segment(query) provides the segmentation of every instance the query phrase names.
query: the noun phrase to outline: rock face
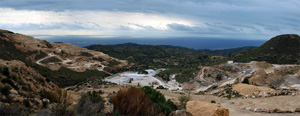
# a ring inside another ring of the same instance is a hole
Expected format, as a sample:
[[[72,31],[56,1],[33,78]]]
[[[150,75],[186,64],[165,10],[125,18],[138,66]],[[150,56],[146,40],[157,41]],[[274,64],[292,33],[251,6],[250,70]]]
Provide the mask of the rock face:
[[[217,104],[213,104],[205,102],[199,101],[190,101],[188,102],[187,103],[186,108],[186,112],[190,113],[193,116],[229,116],[229,110],[224,108]]]

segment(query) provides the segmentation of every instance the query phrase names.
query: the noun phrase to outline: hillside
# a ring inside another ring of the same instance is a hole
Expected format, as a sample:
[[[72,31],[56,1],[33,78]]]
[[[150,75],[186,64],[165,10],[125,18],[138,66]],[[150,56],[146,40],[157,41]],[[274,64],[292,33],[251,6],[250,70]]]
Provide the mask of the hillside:
[[[0,90],[1,88],[0,97],[1,95],[0,103],[9,103],[12,105],[16,105],[20,107],[18,108],[27,108],[25,112],[29,112],[33,110],[41,109],[45,103],[42,102],[48,102],[46,103],[53,102],[58,102],[54,99],[50,98],[50,94],[49,96],[45,95],[45,92],[50,93],[55,92],[53,91],[60,90],[58,86],[54,84],[31,68],[26,66],[23,62],[14,60],[10,61],[2,60],[0,58]]]
[[[300,64],[300,58],[299,60],[300,54],[300,39],[299,35],[288,34],[286,35],[280,35],[272,38],[261,46],[257,48],[253,49],[249,51],[244,51],[233,55],[233,59],[236,61],[240,62],[259,61],[266,61],[270,63],[277,64]]]
[[[109,69],[109,71],[128,66],[127,65],[127,61],[117,59],[109,56],[101,52],[95,51],[90,50],[69,44],[59,43],[52,43],[42,40],[36,39],[32,37],[19,34],[4,30],[0,30],[0,43],[1,47],[0,54],[1,54],[0,59],[9,60],[18,60],[24,62],[26,65],[31,67],[43,76],[50,80],[61,87],[64,87],[78,84],[88,79],[101,77],[103,78],[111,74],[105,70]]]
[[[233,48],[216,50],[204,49],[199,50],[207,53],[216,55],[229,56],[233,54],[235,54],[242,51],[251,50],[258,47],[255,46],[247,46],[245,47]]]
[[[220,56],[215,56],[209,55],[198,50],[191,49],[180,47],[171,46],[151,45],[141,45],[130,43],[125,44],[113,45],[95,45],[89,46],[86,48],[93,50],[101,51],[106,54],[119,59],[123,59],[135,64],[132,69],[126,69],[127,70],[133,70],[142,71],[146,69],[168,68],[170,70],[163,71],[158,75],[167,81],[169,79],[169,75],[175,73],[177,74],[176,79],[177,81],[182,82],[188,81],[195,76],[195,74],[199,69],[198,67],[201,65],[212,65],[227,61],[224,57]],[[120,70],[120,72],[124,71],[125,70]]]

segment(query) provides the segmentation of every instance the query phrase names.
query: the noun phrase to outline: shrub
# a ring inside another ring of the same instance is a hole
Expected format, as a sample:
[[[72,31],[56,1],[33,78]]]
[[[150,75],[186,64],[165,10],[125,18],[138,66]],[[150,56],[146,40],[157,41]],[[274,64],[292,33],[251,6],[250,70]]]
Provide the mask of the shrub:
[[[114,106],[114,109],[118,112],[123,115],[134,115],[132,116],[141,115],[154,115],[154,107],[152,102],[142,90],[138,88],[130,87],[132,88],[120,90],[117,94],[118,95],[114,96],[111,100],[111,102]]]
[[[1,108],[0,106],[0,116],[21,116],[22,114],[22,109],[18,107],[14,106],[9,105],[11,106],[5,106],[7,105],[0,104]]]
[[[68,109],[68,107],[67,106],[62,104],[59,104],[57,105],[51,109],[52,113],[53,116],[74,116],[75,114],[76,113],[72,110]]]
[[[23,102],[25,107],[29,108],[31,106],[29,100],[25,99]]]
[[[166,101],[166,100],[163,94],[162,94],[158,91],[157,91],[151,87],[148,86],[144,86],[142,89],[149,98],[153,101],[155,106],[155,110],[157,114],[161,114],[162,113],[168,115],[173,111],[177,109],[176,105],[171,101],[170,100]]]
[[[210,100],[212,101],[210,102],[215,104],[217,102],[214,100]]]
[[[161,85],[156,88],[157,89],[167,89],[165,88]]]
[[[69,105],[70,103],[70,99],[69,101],[70,96],[68,94],[66,90],[60,89],[56,89],[55,91],[51,91],[43,90],[40,92],[40,96],[43,98],[47,98],[48,99],[52,102],[58,103],[64,105]]]
[[[249,84],[249,79],[248,78],[244,78],[244,81],[243,79],[242,83]]]
[[[11,79],[7,78],[4,79],[0,82],[5,83],[7,83],[12,86],[15,90],[19,90],[19,87],[15,85]]]
[[[218,81],[222,80],[222,75],[220,74],[218,74],[216,78]]]
[[[81,115],[86,116],[95,115],[101,113],[104,108],[104,101],[103,99],[97,92],[93,91],[94,92],[89,92],[85,94],[82,95],[80,100],[79,101],[77,105],[77,113]]]
[[[8,67],[0,67],[0,73],[1,71],[2,75],[9,76],[10,72],[9,74],[9,70]]]
[[[184,109],[186,108],[186,104],[190,99],[190,95],[183,95],[185,94],[181,95],[178,99],[180,102],[180,106],[183,110]]]
[[[5,87],[1,88],[1,93],[7,96],[9,93],[11,89],[9,86],[3,86]]]

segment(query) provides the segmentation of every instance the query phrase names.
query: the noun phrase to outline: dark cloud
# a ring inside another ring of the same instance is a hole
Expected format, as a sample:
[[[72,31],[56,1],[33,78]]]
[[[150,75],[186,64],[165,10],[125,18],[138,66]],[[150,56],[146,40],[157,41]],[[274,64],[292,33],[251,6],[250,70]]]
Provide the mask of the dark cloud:
[[[172,17],[178,17],[190,20],[195,23],[204,24],[205,28],[200,26],[191,26],[175,23],[169,24],[167,25],[171,30],[192,33],[222,33],[220,34],[228,33],[232,34],[237,33],[244,33],[261,34],[265,33],[269,34],[292,33],[299,34],[300,30],[300,1],[298,0],[0,0],[0,8],[10,8],[20,10],[55,11],[89,10],[90,11],[113,11],[145,13],[155,14]],[[65,27],[77,29],[79,28],[84,29],[101,29],[101,26],[91,23],[90,27],[84,26],[75,22],[68,24],[59,24],[59,26],[53,27],[46,25],[34,25],[28,24],[27,27],[38,28],[65,28]],[[146,26],[132,22],[127,25],[120,26],[120,30],[133,30],[127,26],[134,26],[142,28],[146,30],[154,30],[152,26]]]

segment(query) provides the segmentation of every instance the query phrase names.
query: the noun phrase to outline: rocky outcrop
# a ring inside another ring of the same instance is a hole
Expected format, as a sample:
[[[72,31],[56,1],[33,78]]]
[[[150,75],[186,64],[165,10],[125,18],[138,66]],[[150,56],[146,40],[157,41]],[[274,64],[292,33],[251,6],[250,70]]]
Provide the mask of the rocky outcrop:
[[[193,116],[229,116],[229,110],[222,107],[218,104],[213,104],[205,102],[199,101],[190,101],[188,102],[187,103],[186,108],[186,112],[190,113]]]
[[[59,89],[59,87],[51,82],[50,82],[44,77],[38,73],[36,72],[31,68],[26,66],[23,62],[14,60],[12,61],[7,61],[0,59],[0,90],[1,88],[0,97],[0,102],[7,103],[19,104],[20,106],[25,105],[25,107],[29,108],[32,110],[38,109],[43,107],[44,105],[54,101],[48,101],[51,96],[49,93],[48,95],[44,94],[42,96],[42,91],[46,91],[50,93],[51,92]]]

